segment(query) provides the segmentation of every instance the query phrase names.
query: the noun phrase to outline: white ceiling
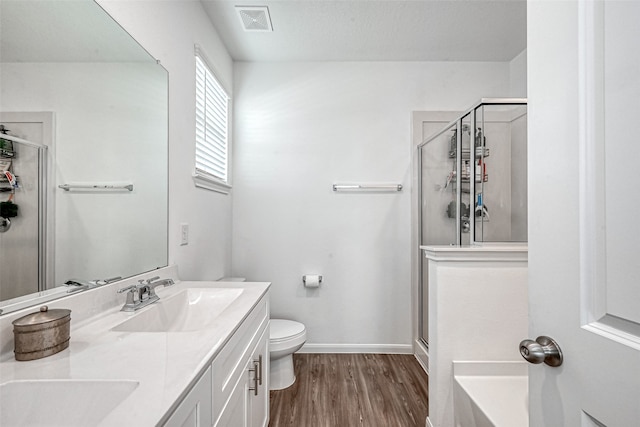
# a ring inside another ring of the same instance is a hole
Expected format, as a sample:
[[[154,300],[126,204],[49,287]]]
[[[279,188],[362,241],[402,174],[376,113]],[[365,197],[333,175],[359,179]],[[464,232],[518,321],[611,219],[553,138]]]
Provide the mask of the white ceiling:
[[[241,61],[510,61],[526,48],[526,0],[273,0],[200,0],[234,60]],[[245,32],[235,11],[235,5],[268,6],[273,25],[274,32]]]

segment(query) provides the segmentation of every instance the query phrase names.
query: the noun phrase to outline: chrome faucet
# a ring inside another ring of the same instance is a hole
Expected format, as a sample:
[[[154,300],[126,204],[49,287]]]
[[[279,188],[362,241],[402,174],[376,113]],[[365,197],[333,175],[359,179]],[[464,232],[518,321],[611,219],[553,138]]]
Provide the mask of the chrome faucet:
[[[104,285],[122,279],[121,275],[107,279],[97,279],[88,281],[81,279],[70,279],[65,282],[65,284],[71,288],[66,292],[69,293],[77,292],[77,291],[90,289]]]
[[[159,286],[170,286],[175,284],[174,280],[170,278],[162,279],[158,276],[148,279],[145,286],[148,290],[149,296],[152,297],[157,296],[155,292],[155,288]]]
[[[89,281],[87,281],[80,279],[70,279],[65,282],[65,286],[66,285],[70,287],[67,291],[67,293],[71,293],[76,292],[82,290],[91,289],[89,288],[95,287],[95,284]]]
[[[131,312],[138,310],[159,300],[159,298],[154,289],[159,286],[169,286],[175,283],[171,278],[157,280],[161,278],[157,276],[145,281],[142,279],[138,281],[138,284],[132,285],[118,290],[117,293],[127,292],[127,298],[125,303],[120,311]]]

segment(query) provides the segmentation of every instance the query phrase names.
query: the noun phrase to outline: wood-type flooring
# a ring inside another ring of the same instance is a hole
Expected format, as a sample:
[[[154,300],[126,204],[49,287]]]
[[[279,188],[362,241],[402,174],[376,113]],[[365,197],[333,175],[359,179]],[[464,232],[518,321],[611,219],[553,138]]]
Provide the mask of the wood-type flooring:
[[[287,389],[270,392],[270,427],[349,427],[354,426],[385,427],[398,427],[425,426],[428,413],[428,377],[413,355],[381,354],[294,354],[294,365],[297,378],[295,383]]]

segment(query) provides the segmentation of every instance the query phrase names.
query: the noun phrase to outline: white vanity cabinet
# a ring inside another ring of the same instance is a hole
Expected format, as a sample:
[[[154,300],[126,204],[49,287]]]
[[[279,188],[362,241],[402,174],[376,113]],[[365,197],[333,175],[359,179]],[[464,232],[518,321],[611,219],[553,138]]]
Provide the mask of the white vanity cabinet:
[[[212,423],[211,374],[211,368],[209,367],[184,399],[165,424],[165,426],[196,427],[209,427]]]
[[[268,297],[264,296],[240,325],[214,358],[210,366],[166,422],[165,427],[184,426],[201,427],[205,426],[228,427],[268,427],[269,389],[268,385],[269,359],[268,345],[269,337],[269,316]]]

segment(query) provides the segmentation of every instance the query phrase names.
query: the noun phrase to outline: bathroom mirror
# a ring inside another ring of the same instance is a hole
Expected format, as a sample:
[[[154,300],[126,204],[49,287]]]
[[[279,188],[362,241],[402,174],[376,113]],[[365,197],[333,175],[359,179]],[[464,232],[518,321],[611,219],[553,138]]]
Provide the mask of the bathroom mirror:
[[[38,159],[20,142],[13,144],[15,153],[10,168],[17,179],[18,189],[0,191],[0,202],[6,202],[10,194],[18,210],[10,229],[0,234],[0,307],[2,314],[88,288],[80,285],[63,286],[67,281],[90,282],[90,288],[117,277],[124,278],[167,265],[168,157],[168,78],[166,70],[93,0],[1,0],[0,5],[0,121],[14,136],[47,145],[47,169],[40,180],[29,171],[29,159]],[[46,218],[39,218],[33,205],[39,193],[46,195]],[[38,246],[46,239],[45,249],[38,254]]]

